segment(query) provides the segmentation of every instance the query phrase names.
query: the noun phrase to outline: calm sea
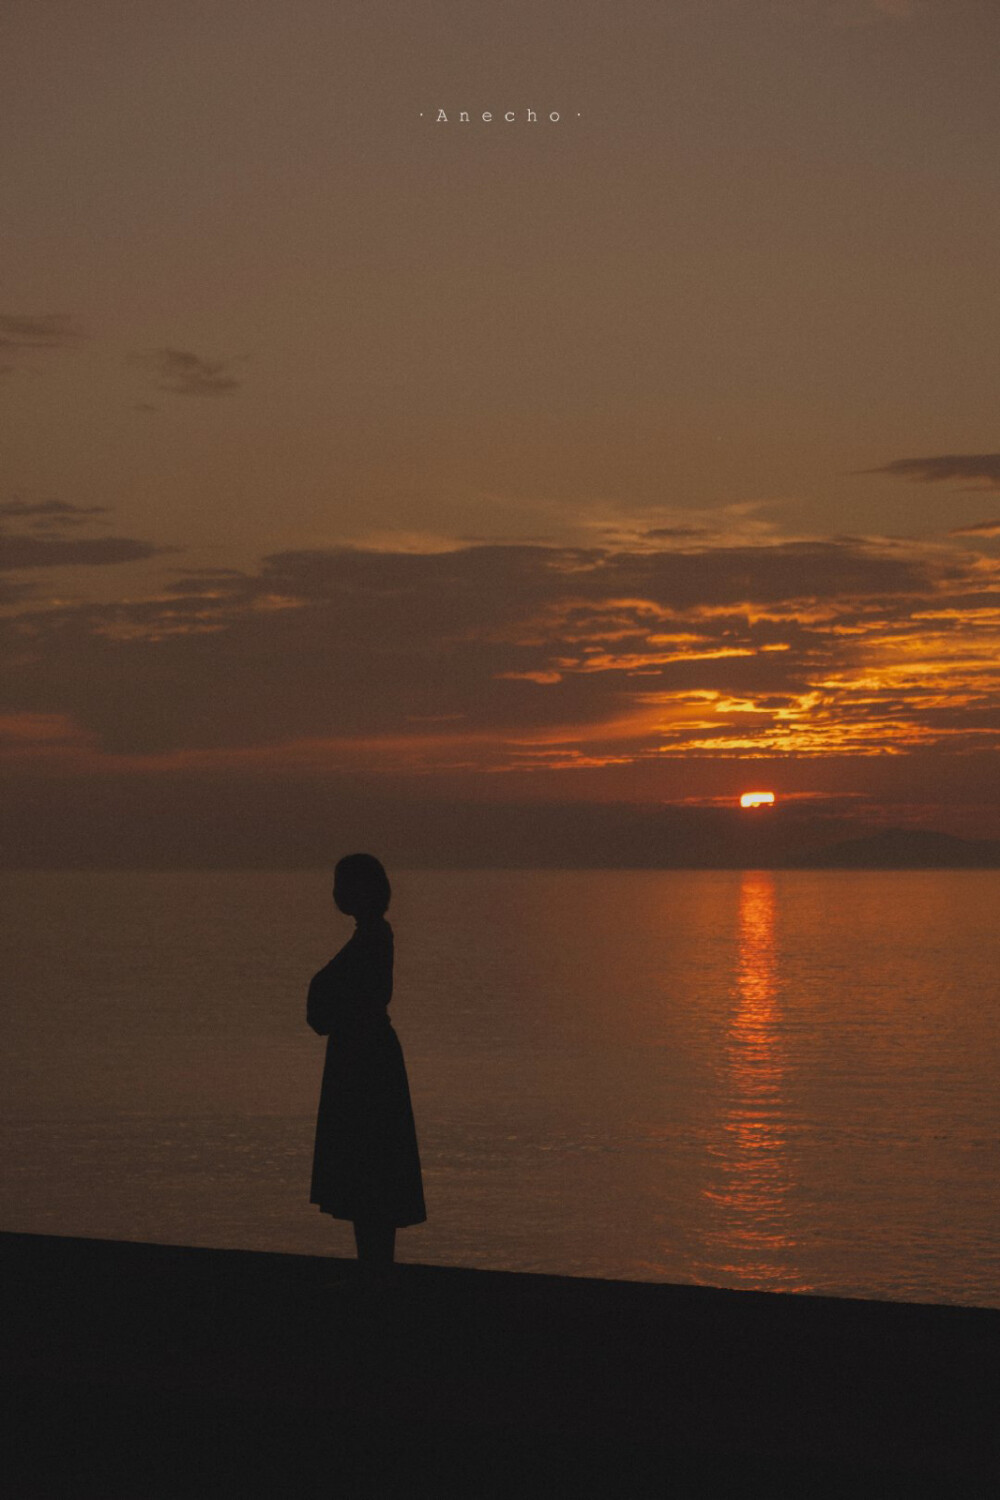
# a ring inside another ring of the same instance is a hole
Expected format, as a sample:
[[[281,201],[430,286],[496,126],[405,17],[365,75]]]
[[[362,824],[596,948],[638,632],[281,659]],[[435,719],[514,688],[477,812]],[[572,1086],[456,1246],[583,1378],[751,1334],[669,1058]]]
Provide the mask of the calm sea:
[[[429,1223],[399,1234],[400,1259],[505,1269],[1000,1306],[1000,1003],[1000,872],[410,872],[395,873],[396,991],[391,1013],[406,1053],[424,1166]],[[2,1227],[13,1230],[310,1253],[352,1253],[349,1227],[320,1216],[308,1203],[314,1112],[325,1044],[304,1027],[305,983],[352,930],[331,906],[328,873],[42,873],[0,875],[5,907]]]

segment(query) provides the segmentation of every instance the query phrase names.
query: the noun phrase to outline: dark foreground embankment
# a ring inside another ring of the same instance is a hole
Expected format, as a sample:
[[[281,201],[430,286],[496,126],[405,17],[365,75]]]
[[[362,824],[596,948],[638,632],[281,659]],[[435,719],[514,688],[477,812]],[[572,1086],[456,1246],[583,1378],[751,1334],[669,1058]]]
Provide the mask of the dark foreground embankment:
[[[4,1492],[18,1497],[183,1500],[197,1496],[456,1496],[589,1495],[654,1496],[784,1494],[993,1496],[1000,1492],[997,1427],[998,1312],[402,1265],[397,1292],[373,1302],[326,1285],[341,1263],[313,1258],[0,1234],[4,1337],[13,1379],[14,1442],[3,1453]]]

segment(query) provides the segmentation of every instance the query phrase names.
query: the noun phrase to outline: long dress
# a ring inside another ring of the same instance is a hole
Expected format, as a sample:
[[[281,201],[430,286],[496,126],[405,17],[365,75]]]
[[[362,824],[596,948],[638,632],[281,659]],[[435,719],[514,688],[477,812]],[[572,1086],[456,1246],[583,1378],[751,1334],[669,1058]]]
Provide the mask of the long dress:
[[[359,924],[353,936],[309,984],[306,1020],[315,1032],[328,1037],[317,1120],[310,1201],[334,1217],[356,1221],[375,1220],[398,1227],[422,1223],[426,1217],[419,1155],[405,1063],[400,1043],[386,1011],[392,994],[393,936],[389,923],[383,919]]]

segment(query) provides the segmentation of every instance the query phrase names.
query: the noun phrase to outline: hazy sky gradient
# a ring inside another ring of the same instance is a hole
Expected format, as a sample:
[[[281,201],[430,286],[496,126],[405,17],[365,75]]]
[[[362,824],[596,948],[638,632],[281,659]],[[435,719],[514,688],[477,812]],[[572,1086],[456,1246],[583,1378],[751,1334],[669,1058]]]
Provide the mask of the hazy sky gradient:
[[[0,333],[0,593],[7,687],[0,711],[0,751],[16,776],[238,775],[387,777],[493,799],[499,772],[521,797],[712,797],[766,774],[779,790],[862,792],[927,809],[927,821],[995,816],[1000,590],[999,344],[1000,10],[988,0],[643,0],[623,4],[179,3],[11,3],[0,22],[0,188],[5,238]]]

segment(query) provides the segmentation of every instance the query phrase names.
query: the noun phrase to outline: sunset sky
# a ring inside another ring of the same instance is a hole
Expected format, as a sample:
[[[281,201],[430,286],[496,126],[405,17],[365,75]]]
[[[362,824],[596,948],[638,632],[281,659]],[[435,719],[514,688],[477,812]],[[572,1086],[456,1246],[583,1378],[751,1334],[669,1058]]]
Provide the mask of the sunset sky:
[[[554,803],[713,804],[753,787],[851,819],[1000,835],[1000,340],[1000,12],[994,0],[631,0],[476,4],[359,0],[8,1],[0,25],[2,276],[0,283],[0,581],[7,862],[96,842],[141,863],[154,825],[183,824],[178,859],[216,858],[219,819],[264,821],[272,857],[339,844],[346,810],[383,802],[403,829],[421,806]]]

